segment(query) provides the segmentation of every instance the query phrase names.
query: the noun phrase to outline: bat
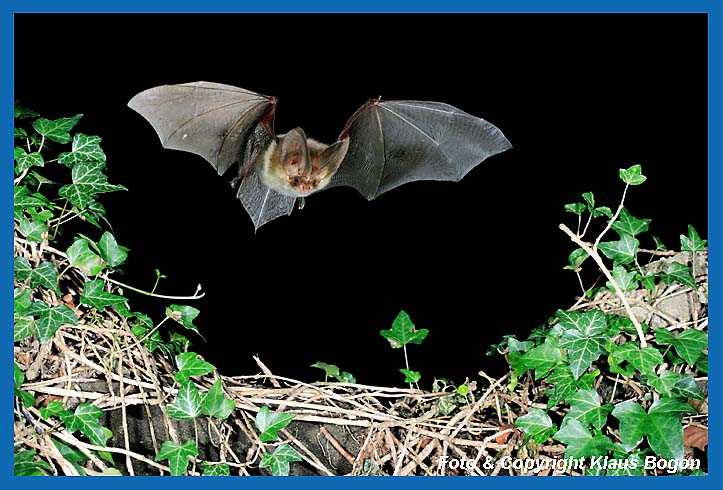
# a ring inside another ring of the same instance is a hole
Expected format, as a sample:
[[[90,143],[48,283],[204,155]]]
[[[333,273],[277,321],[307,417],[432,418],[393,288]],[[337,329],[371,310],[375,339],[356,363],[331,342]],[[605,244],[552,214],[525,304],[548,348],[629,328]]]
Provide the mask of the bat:
[[[238,196],[256,229],[274,219],[291,213],[298,202],[301,209],[305,197],[321,190],[339,186],[351,186],[369,200],[405,183],[420,180],[459,181],[471,170],[487,158],[511,148],[509,141],[497,127],[450,105],[438,102],[369,100],[350,117],[335,143],[327,145],[310,138],[299,127],[277,136],[274,127],[277,99],[232,86],[208,82],[158,86],[138,93],[127,105],[146,119],[156,131],[164,148],[186,151],[202,156],[223,176],[232,166],[238,165],[238,176],[232,181]]]

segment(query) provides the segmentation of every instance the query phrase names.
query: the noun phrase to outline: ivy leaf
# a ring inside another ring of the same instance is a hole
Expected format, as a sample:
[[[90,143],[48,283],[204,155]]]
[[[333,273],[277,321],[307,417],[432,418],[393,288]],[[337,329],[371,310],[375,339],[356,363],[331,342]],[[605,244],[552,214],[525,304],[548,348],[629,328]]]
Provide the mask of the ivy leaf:
[[[66,427],[69,431],[79,430],[83,434],[88,437],[93,444],[101,446],[106,446],[106,441],[113,434],[99,423],[99,419],[102,414],[102,410],[97,406],[84,402],[79,404],[72,415],[61,416],[61,420],[65,423]]]
[[[280,413],[270,412],[268,406],[262,406],[259,410],[255,418],[255,424],[260,432],[260,442],[269,442],[278,440],[278,431],[284,428],[292,421],[295,416],[294,414]]]
[[[34,118],[39,116],[39,114],[32,110],[18,105],[16,104],[14,107],[14,119],[23,119]]]
[[[202,376],[216,370],[215,366],[199,358],[195,352],[185,352],[176,356],[176,363],[179,371],[175,373],[174,378],[179,382],[185,382],[192,376]]]
[[[585,250],[581,248],[576,248],[568,257],[568,265],[562,268],[568,270],[572,270],[574,271],[580,268],[580,267],[589,256],[589,255]]]
[[[555,432],[556,428],[549,417],[546,412],[538,408],[533,407],[527,414],[515,420],[515,425],[523,430],[527,438],[532,438],[535,444],[541,444],[546,441],[551,434]]]
[[[639,241],[630,235],[621,235],[620,240],[615,241],[601,242],[599,245],[599,250],[608,258],[614,261],[614,265],[624,265],[633,262],[635,259],[638,251]]]
[[[221,380],[217,379],[209,390],[202,397],[202,410],[204,414],[220,419],[226,419],[235,408],[235,404],[233,400],[225,397],[221,384]]]
[[[560,363],[565,359],[564,353],[552,338],[548,337],[543,344],[527,351],[520,359],[521,364],[524,368],[523,372],[531,369],[535,369],[535,379],[539,379],[545,376]]]
[[[89,460],[88,456],[75,447],[67,444],[55,438],[50,438],[53,444],[64,459],[71,463],[72,466],[77,470],[80,475],[86,475],[84,468],[79,464]]]
[[[547,383],[553,387],[545,393],[548,397],[547,408],[549,409],[566,400],[568,396],[572,395],[577,390],[577,383],[572,373],[567,365],[562,364],[557,366],[547,379]]]
[[[22,282],[26,280],[31,276],[32,272],[32,268],[30,264],[24,257],[16,256],[14,259],[14,269],[15,277],[18,281]]]
[[[102,164],[97,162],[78,162],[72,169],[72,177],[73,183],[61,187],[58,192],[60,196],[66,198],[73,205],[79,209],[84,209],[90,205],[94,200],[96,194],[123,190],[127,190],[124,186],[109,184],[105,175],[101,172]]]
[[[22,128],[14,127],[14,139],[22,139],[27,138],[27,132]]]
[[[559,347],[567,349],[570,369],[575,379],[579,378],[600,356],[603,351],[607,338],[606,334],[607,326],[604,313],[598,310],[582,313],[558,310],[556,315],[560,321],[560,325],[566,328],[559,342]]]
[[[14,343],[30,337],[36,333],[37,329],[36,322],[32,317],[22,316],[18,314],[14,314]]]
[[[14,289],[14,313],[21,313],[31,306],[32,302],[32,290],[28,288],[19,287]]]
[[[688,373],[683,374],[668,370],[659,377],[652,375],[648,378],[648,383],[652,386],[662,395],[668,397],[687,399],[691,398],[702,400],[706,398],[696,383],[692,374]]]
[[[46,197],[38,193],[30,193],[27,187],[20,185],[14,186],[14,207],[16,210],[31,207],[39,207],[50,206],[50,203]]]
[[[627,209],[623,208],[620,213],[616,221],[610,227],[617,232],[621,237],[625,235],[635,236],[641,233],[648,231],[651,220],[646,218],[642,219],[636,218],[629,213]]]
[[[230,476],[230,468],[228,464],[224,463],[209,464],[208,462],[204,461],[202,462],[203,468],[203,472],[202,476]]]
[[[83,238],[76,238],[74,242],[66,251],[70,264],[78,268],[86,274],[91,276],[96,275],[102,271],[106,265],[102,258],[90,250],[87,240]]]
[[[83,293],[80,298],[80,303],[93,307],[99,310],[103,310],[107,306],[114,305],[126,302],[128,300],[122,296],[121,296],[104,291],[105,281],[96,278],[95,280],[84,283]]]
[[[707,246],[707,240],[702,240],[698,234],[696,230],[692,225],[688,225],[688,236],[680,235],[681,250],[694,252],[701,251],[705,250]]]
[[[100,146],[101,137],[95,136],[89,136],[82,133],[77,133],[73,138],[72,147],[72,151],[61,153],[58,158],[58,162],[72,168],[76,163],[89,161],[102,162],[106,162],[106,156]]]
[[[405,375],[405,382],[410,383],[417,383],[421,378],[421,373],[417,371],[414,371],[402,368],[403,369],[399,369],[400,372]]]
[[[126,260],[128,248],[121,246],[119,246],[114,236],[106,230],[101,237],[98,245],[102,258],[108,263],[110,267],[115,267],[121,264]]]
[[[53,263],[49,262],[41,262],[32,272],[30,279],[30,285],[33,287],[41,286],[54,291],[59,294],[58,283],[58,274]]]
[[[163,442],[162,446],[154,461],[160,461],[167,458],[169,464],[170,472],[172,476],[182,476],[188,467],[189,461],[188,456],[198,456],[198,450],[193,440],[188,440],[181,445],[173,441],[167,441]]]
[[[325,372],[325,376],[330,377],[334,377],[338,376],[340,372],[338,367],[324,362],[319,361],[309,366],[312,367],[321,369]]]
[[[347,371],[342,371],[339,376],[336,376],[337,381],[342,382],[351,383],[353,384],[357,382],[356,378],[349,372]]]
[[[200,335],[197,328],[193,323],[193,320],[197,317],[200,312],[199,310],[190,306],[185,306],[172,304],[165,311],[167,317],[168,317],[182,325],[187,329],[192,330]]]
[[[601,435],[594,435],[587,429],[583,425],[580,421],[574,418],[566,417],[559,431],[554,434],[553,438],[567,444],[565,456],[567,458],[592,457],[603,456],[616,447],[608,437]]]
[[[690,267],[678,262],[673,262],[669,264],[667,273],[661,273],[660,276],[664,282],[668,285],[674,282],[677,282],[695,289],[696,285],[695,280],[693,279]]]
[[[13,375],[14,381],[14,396],[19,397],[25,407],[32,407],[35,401],[35,400],[32,394],[28,392],[21,389],[22,385],[25,380],[25,373],[20,369],[18,365],[14,361],[14,371]]]
[[[43,156],[38,152],[32,152],[28,154],[22,147],[14,147],[14,159],[17,165],[15,167],[15,174],[20,175],[29,169],[34,166],[43,167],[45,162]]]
[[[653,372],[655,368],[663,362],[663,357],[659,350],[651,346],[640,349],[634,342],[628,342],[616,348],[610,355],[617,362],[625,361],[629,362],[632,367],[636,369],[642,374],[648,374]],[[628,372],[615,371],[611,365],[611,370],[629,376]]]
[[[606,425],[607,417],[608,413],[614,409],[611,404],[600,405],[600,398],[596,390],[579,390],[573,395],[568,397],[566,401],[570,404],[570,409],[566,417],[570,417],[578,420],[584,425],[591,425],[600,430]]]
[[[57,330],[63,325],[68,324],[76,326],[79,323],[77,317],[73,311],[65,305],[61,305],[50,307],[46,304],[42,302],[37,302],[40,310],[37,314],[38,318],[36,324],[39,340],[44,343],[51,339]]]
[[[259,468],[270,468],[273,476],[289,476],[290,467],[289,463],[293,461],[301,461],[302,459],[296,450],[287,443],[283,443],[277,447],[273,453],[263,453]]]
[[[14,476],[42,476],[50,474],[51,467],[46,461],[42,460],[35,461],[36,450],[22,450],[14,453]]]
[[[18,228],[21,234],[25,236],[28,241],[39,243],[43,242],[43,234],[47,231],[47,227],[44,223],[35,221],[31,221],[24,218],[20,220]]]
[[[167,405],[167,412],[169,416],[179,420],[190,420],[202,414],[202,400],[197,388],[189,379],[180,385],[176,398],[173,404]]]
[[[643,183],[648,178],[641,174],[641,165],[637,164],[632,166],[627,169],[620,169],[619,174],[620,178],[628,185],[639,185]]]
[[[646,434],[651,449],[660,457],[667,459],[680,459],[684,456],[683,441],[683,430],[680,420],[681,414],[694,413],[693,409],[687,404],[671,398],[661,398],[653,403],[647,414],[639,404],[631,400],[619,403],[611,413],[620,421],[620,432],[621,442],[628,452],[638,445]]]
[[[54,120],[50,120],[43,118],[35,120],[32,124],[33,128],[40,134],[46,138],[59,143],[67,143],[71,141],[69,132],[77,123],[83,114],[79,114],[70,118],[62,118]]]
[[[569,212],[579,216],[587,209],[585,204],[583,203],[578,202],[574,203],[569,203],[564,205],[565,212]]]
[[[676,351],[680,357],[686,361],[690,366],[694,366],[696,362],[702,355],[702,351],[708,348],[708,337],[705,332],[694,329],[689,329],[685,330],[675,337],[672,332],[665,329],[656,329],[656,342],[659,344],[670,344],[674,346]]]
[[[629,291],[636,290],[638,287],[637,273],[633,271],[628,272],[623,266],[618,265],[613,268],[612,275],[614,280],[621,289],[623,291]],[[606,281],[606,287],[614,292],[615,289],[611,281]]]
[[[392,348],[401,348],[410,343],[417,344],[421,344],[428,334],[428,329],[424,329],[416,330],[414,325],[406,312],[401,311],[393,322],[391,330],[381,330],[379,334],[389,341]]]

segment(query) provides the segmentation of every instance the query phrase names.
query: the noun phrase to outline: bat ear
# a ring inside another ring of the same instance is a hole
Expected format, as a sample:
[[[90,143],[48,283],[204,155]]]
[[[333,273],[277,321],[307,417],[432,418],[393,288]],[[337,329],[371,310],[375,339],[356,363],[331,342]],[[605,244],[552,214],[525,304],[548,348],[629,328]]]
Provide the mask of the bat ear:
[[[306,136],[304,132],[301,128],[295,128],[289,132],[280,139],[280,160],[287,175],[307,175],[310,171],[311,165]]]
[[[318,157],[318,165],[319,173],[323,173],[323,177],[329,177],[335,174],[346,155],[349,147],[350,138],[348,137],[332,145],[325,149]]]

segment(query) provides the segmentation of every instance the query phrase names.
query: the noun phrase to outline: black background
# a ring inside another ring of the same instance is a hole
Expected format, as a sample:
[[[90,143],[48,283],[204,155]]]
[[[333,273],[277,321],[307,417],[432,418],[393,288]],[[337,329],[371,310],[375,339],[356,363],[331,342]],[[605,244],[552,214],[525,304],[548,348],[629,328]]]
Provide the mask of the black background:
[[[430,333],[423,345],[409,347],[411,367],[422,371],[422,385],[428,387],[434,375],[461,381],[483,369],[497,375],[505,369],[501,357],[484,357],[485,348],[506,333],[525,332],[574,302],[580,288],[572,272],[561,270],[573,246],[557,227],[563,221],[574,227],[577,219],[563,211],[563,204],[580,200],[580,193],[593,190],[599,203],[616,207],[623,189],[617,170],[640,162],[649,182],[630,191],[626,204],[634,216],[652,218],[652,231],[674,249],[689,222],[707,237],[707,28],[705,15],[17,15],[15,21],[15,98],[48,118],[85,114],[76,130],[102,136],[110,180],[130,190],[102,196],[117,240],[131,249],[122,280],[148,290],[155,281],[154,267],[168,276],[157,292],[190,295],[201,282],[206,298],[188,303],[202,311],[196,322],[207,342],[198,339],[194,348],[228,375],[256,373],[255,353],[276,373],[307,380],[320,379],[321,373],[307,366],[317,360],[337,364],[365,383],[402,384],[403,353],[390,348],[377,331],[388,328],[401,308]],[[306,208],[267,224],[257,232],[227,183],[200,156],[163,149],[149,124],[125,105],[133,95],[152,86],[199,80],[231,84],[279,98],[276,126],[280,133],[299,125],[320,141],[333,142],[352,112],[370,97],[444,101],[498,125],[515,148],[486,161],[459,183],[418,182],[401,187],[369,203],[351,189],[334,188],[308,198]],[[130,293],[132,309],[147,311],[159,322],[166,303]]]

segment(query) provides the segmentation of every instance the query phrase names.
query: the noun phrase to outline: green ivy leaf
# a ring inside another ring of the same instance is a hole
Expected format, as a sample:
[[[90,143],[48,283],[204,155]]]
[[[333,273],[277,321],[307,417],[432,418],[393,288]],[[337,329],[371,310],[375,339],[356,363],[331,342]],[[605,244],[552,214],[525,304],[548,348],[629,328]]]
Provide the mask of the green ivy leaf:
[[[633,271],[628,272],[623,266],[614,266],[612,273],[613,278],[622,291],[629,291],[636,290],[638,287],[637,273]],[[606,287],[614,293],[615,289],[611,281],[606,281]]]
[[[27,132],[24,130],[26,129],[14,127],[14,139],[22,139],[27,138]]]
[[[177,396],[173,404],[167,406],[167,412],[169,416],[179,420],[190,420],[202,414],[202,400],[197,388],[189,379],[180,385]]]
[[[181,445],[173,441],[167,441],[163,442],[162,446],[154,461],[168,460],[170,471],[172,476],[182,476],[188,467],[189,461],[188,456],[198,456],[198,450],[193,440],[188,440]]]
[[[599,245],[599,250],[608,258],[614,261],[614,265],[624,265],[633,262],[635,259],[638,251],[639,241],[630,235],[622,235],[620,240],[615,241],[601,242]]]
[[[25,407],[32,407],[35,401],[33,395],[30,393],[21,389],[22,385],[25,380],[25,374],[14,361],[14,372],[13,376],[14,380],[14,396],[19,397]]]
[[[524,372],[530,369],[535,369],[535,379],[540,379],[544,377],[560,363],[565,359],[565,355],[557,344],[558,343],[549,336],[543,344],[527,351],[520,359],[521,364],[524,368]],[[518,374],[522,374],[520,371]]]
[[[82,133],[77,133],[73,138],[72,147],[72,151],[61,153],[58,158],[59,163],[72,167],[77,163],[90,161],[99,162],[106,162],[106,156],[100,146],[101,137],[95,136],[89,136]]]
[[[656,245],[656,250],[661,251],[667,251],[668,249],[659,237],[655,235],[652,236],[652,237]]]
[[[521,429],[526,435],[526,439],[531,437],[536,444],[541,444],[546,441],[551,434],[555,432],[556,428],[547,413],[540,409],[533,407],[527,414],[515,420],[515,425]]]
[[[619,174],[620,178],[628,185],[639,185],[643,183],[648,178],[641,174],[641,165],[637,164],[632,166],[627,169],[620,169]]]
[[[110,267],[115,267],[121,264],[126,260],[128,248],[121,246],[119,246],[114,236],[106,230],[101,237],[98,245],[102,258],[108,263]]]
[[[707,246],[707,240],[702,240],[698,234],[696,230],[692,225],[688,225],[688,236],[680,235],[681,250],[694,252],[701,251],[705,250]]]
[[[591,425],[600,430],[606,425],[607,417],[608,413],[614,409],[611,404],[600,405],[600,397],[596,390],[579,390],[566,400],[570,405],[570,409],[566,417],[570,417],[578,420],[584,425]]]
[[[187,329],[192,330],[197,333],[199,333],[197,327],[193,324],[193,320],[197,317],[200,312],[199,310],[190,306],[178,305],[173,304],[165,310],[166,316],[182,325]]]
[[[14,318],[14,342],[18,342],[33,335],[37,332],[37,328],[35,320],[31,317],[25,316],[21,316],[15,313]]]
[[[660,457],[668,459],[680,459],[684,456],[683,441],[683,430],[680,420],[681,414],[694,413],[693,409],[687,404],[671,398],[661,398],[653,403],[647,414],[639,404],[631,400],[618,404],[611,414],[619,420],[621,442],[628,452],[638,445],[645,434],[652,450]]]
[[[636,218],[629,213],[627,209],[623,208],[618,216],[617,220],[610,227],[622,237],[625,235],[635,236],[641,233],[648,231],[651,220],[646,218],[642,219]]]
[[[648,378],[648,383],[652,386],[662,395],[668,397],[687,399],[691,398],[703,400],[705,396],[696,383],[692,374],[688,373],[683,374],[668,370],[659,377],[652,375]]]
[[[668,285],[675,282],[688,286],[694,289],[697,287],[694,279],[693,279],[690,267],[678,262],[673,262],[669,264],[667,273],[661,273],[660,276],[664,282]]]
[[[579,216],[587,209],[585,204],[583,203],[578,202],[574,203],[569,203],[564,205],[565,212],[569,212],[575,214]]]
[[[100,424],[99,419],[102,415],[102,410],[97,406],[84,402],[79,404],[72,415],[61,416],[61,420],[65,423],[66,427],[69,431],[79,430],[83,434],[88,437],[92,444],[102,446],[106,446],[106,441],[113,434]]]
[[[393,322],[391,330],[381,330],[379,334],[389,341],[392,348],[401,348],[410,343],[417,344],[421,344],[429,333],[427,329],[423,329],[417,330],[406,312],[401,311]]]
[[[30,193],[27,187],[20,185],[14,186],[14,206],[16,210],[31,207],[42,207],[51,205],[47,198],[41,194],[37,193]]]
[[[603,456],[616,447],[608,437],[601,435],[594,435],[587,429],[583,425],[580,421],[574,418],[566,417],[563,421],[561,428],[553,436],[553,438],[568,445],[565,452],[565,458],[594,457]]]
[[[32,290],[28,288],[19,287],[14,289],[14,311],[16,314],[23,313],[26,309],[30,307],[32,303]]]
[[[417,383],[421,378],[421,373],[417,371],[414,371],[402,368],[403,369],[399,369],[400,372],[405,375],[405,382],[410,383]]]
[[[96,194],[123,190],[127,190],[124,186],[109,184],[106,177],[101,171],[103,164],[96,162],[79,162],[72,168],[72,177],[73,183],[64,186],[59,189],[58,194],[70,201],[72,205],[82,210],[89,206],[94,200]]]
[[[38,152],[32,152],[28,154],[22,147],[14,147],[14,159],[16,163],[15,170],[15,175],[20,175],[29,169],[34,166],[43,167],[45,162],[43,156]]]
[[[561,326],[565,328],[564,332],[559,341],[559,347],[566,349],[568,353],[569,367],[575,379],[579,378],[600,356],[603,351],[607,338],[606,334],[607,326],[605,314],[598,310],[583,313],[558,310],[556,314]]]
[[[37,302],[40,310],[37,314],[38,318],[36,324],[39,340],[44,343],[51,339],[57,330],[63,325],[68,324],[77,326],[78,322],[77,317],[73,311],[65,305],[61,305],[50,307],[46,304],[42,302]]]
[[[54,401],[49,401],[45,408],[40,408],[39,411],[43,419],[48,420],[52,417],[57,417],[61,419],[72,415],[71,412],[63,408],[62,402],[53,400]]]
[[[568,270],[575,270],[579,269],[582,264],[590,255],[581,248],[576,248],[568,257],[568,265],[562,268]]]
[[[271,412],[267,406],[262,406],[259,410],[255,418],[255,424],[260,432],[260,442],[269,442],[278,440],[278,431],[284,428],[292,421],[295,416],[294,414]]]
[[[101,257],[90,250],[87,240],[83,238],[76,238],[74,242],[66,251],[69,261],[71,265],[80,269],[84,273],[93,276],[98,274],[104,269],[106,264]]]
[[[202,476],[230,476],[230,468],[228,464],[224,463],[209,464],[209,463],[203,460],[203,472]]]
[[[663,362],[663,357],[659,350],[651,346],[641,349],[633,342],[627,342],[614,350],[611,354],[614,360],[618,363],[625,361],[629,362],[632,367],[636,369],[642,374],[648,374],[654,372],[655,368]],[[612,365],[610,370],[630,376],[627,372],[622,372],[614,370]]]
[[[577,382],[568,366],[564,364],[559,364],[546,380],[553,388],[547,390],[546,394],[548,398],[547,408],[549,409],[564,401],[577,390]]]
[[[690,366],[694,366],[696,362],[702,355],[702,351],[708,348],[708,337],[706,332],[694,329],[689,329],[685,330],[676,336],[671,332],[665,329],[656,329],[656,342],[663,345],[670,344],[674,346],[676,351],[680,357],[686,361]]]
[[[71,141],[69,132],[77,123],[83,114],[79,114],[70,118],[62,118],[54,120],[50,120],[43,118],[35,120],[32,124],[33,128],[40,134],[46,138],[59,143],[67,143]]]
[[[325,377],[337,377],[340,375],[340,371],[338,367],[324,362],[319,361],[309,366],[315,368],[322,369],[325,373]]]
[[[185,352],[176,356],[176,363],[179,371],[173,377],[179,382],[185,382],[192,376],[202,376],[216,370],[215,366],[199,358],[195,352]]]
[[[16,104],[14,107],[14,119],[25,119],[34,118],[39,116],[39,114],[32,110],[27,108],[25,108]]]
[[[220,419],[226,419],[235,408],[235,403],[224,395],[220,379],[217,379],[209,390],[202,397],[202,411],[206,415]]]
[[[606,206],[602,206],[593,210],[592,215],[594,217],[604,216],[610,219],[612,219],[614,215],[614,214],[610,208]]]
[[[54,291],[59,294],[58,283],[58,274],[53,263],[49,262],[41,262],[32,272],[30,279],[30,283],[33,288],[41,286]]]
[[[83,293],[80,298],[80,303],[93,307],[99,310],[103,310],[106,306],[110,306],[126,302],[128,300],[122,296],[110,293],[109,293],[104,290],[105,286],[105,281],[96,278],[95,280],[84,283]]]
[[[14,453],[14,476],[44,476],[50,474],[51,467],[45,460],[35,460],[36,454],[36,450],[22,450]]]
[[[290,467],[289,463],[293,461],[301,461],[302,459],[296,450],[287,443],[283,443],[277,447],[273,453],[262,453],[262,460],[259,465],[260,468],[269,467],[273,476],[288,476],[290,471]]]
[[[89,460],[88,456],[75,447],[69,445],[55,438],[50,438],[53,444],[64,459],[71,463],[72,466],[77,470],[80,475],[86,475],[84,468],[79,464]]]
[[[356,379],[350,372],[346,371],[342,371],[339,376],[336,376],[337,381],[342,382],[350,383],[354,384],[357,383]]]

